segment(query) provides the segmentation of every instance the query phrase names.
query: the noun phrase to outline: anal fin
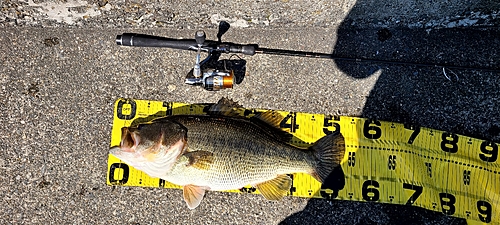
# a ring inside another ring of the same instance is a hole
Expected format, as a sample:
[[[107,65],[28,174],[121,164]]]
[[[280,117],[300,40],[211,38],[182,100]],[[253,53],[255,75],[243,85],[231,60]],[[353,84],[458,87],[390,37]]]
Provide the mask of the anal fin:
[[[187,185],[183,187],[183,194],[184,200],[186,203],[189,209],[194,209],[199,206],[204,196],[206,189],[206,188],[198,186],[192,185]]]
[[[292,183],[292,179],[288,176],[284,174],[282,174],[273,179],[256,185],[256,187],[259,191],[266,199],[271,200],[280,200],[285,196],[286,196],[288,191],[290,190]]]

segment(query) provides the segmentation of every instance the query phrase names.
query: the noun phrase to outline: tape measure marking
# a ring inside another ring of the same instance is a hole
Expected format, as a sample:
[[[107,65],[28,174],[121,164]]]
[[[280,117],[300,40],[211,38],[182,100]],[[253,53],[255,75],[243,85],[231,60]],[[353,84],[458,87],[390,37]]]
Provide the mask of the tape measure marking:
[[[307,147],[323,136],[335,132],[342,132],[346,140],[346,152],[342,165],[344,185],[336,188],[323,185],[306,174],[290,174],[293,183],[288,195],[301,197],[350,200],[387,203],[418,206],[445,214],[486,223],[500,223],[497,215],[500,203],[500,166],[498,158],[498,144],[492,142],[475,139],[452,133],[435,130],[408,124],[401,124],[360,118],[295,112],[276,111],[285,117],[279,125],[294,135],[293,144],[298,146]],[[211,104],[193,104],[125,99],[118,99],[115,103],[115,109],[113,127],[111,134],[111,145],[116,147],[120,143],[121,128],[147,122],[155,118],[180,114],[203,114]],[[180,188],[161,179],[153,178],[109,155],[107,181],[109,185],[173,188]],[[243,109],[241,115],[249,117],[266,110],[254,109]],[[238,190],[231,190],[228,192],[259,193],[254,187],[248,186]]]

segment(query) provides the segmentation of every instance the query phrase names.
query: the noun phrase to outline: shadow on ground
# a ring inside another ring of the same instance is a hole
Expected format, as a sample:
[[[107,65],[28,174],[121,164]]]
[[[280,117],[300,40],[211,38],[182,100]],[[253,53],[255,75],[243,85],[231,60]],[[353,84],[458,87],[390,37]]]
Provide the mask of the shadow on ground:
[[[440,30],[425,26],[426,21],[421,22],[422,26],[399,26],[377,27],[376,23],[389,19],[383,12],[391,11],[404,13],[408,8],[395,9],[377,8],[371,0],[359,0],[338,29],[337,42],[332,53],[334,57],[345,57],[370,60],[353,61],[335,60],[338,67],[346,74],[355,78],[362,79],[380,73],[378,80],[368,96],[361,117],[404,123],[409,123],[492,141],[500,143],[500,97],[500,30],[499,23],[487,26],[477,25],[462,27],[449,27],[440,25]],[[396,205],[317,199],[311,199],[303,211],[298,212],[285,219],[281,224],[466,224],[465,220],[446,216],[441,213],[414,207]],[[472,2],[463,9],[453,9],[456,13],[479,12],[485,13],[492,8],[500,8],[500,4],[489,1]],[[367,27],[358,26],[357,20],[368,11],[375,26]],[[439,3],[437,7],[442,10],[447,7],[445,3]],[[397,7],[397,4],[385,4],[385,6]],[[425,12],[421,12],[421,18],[426,18]],[[461,22],[457,19],[456,24]]]

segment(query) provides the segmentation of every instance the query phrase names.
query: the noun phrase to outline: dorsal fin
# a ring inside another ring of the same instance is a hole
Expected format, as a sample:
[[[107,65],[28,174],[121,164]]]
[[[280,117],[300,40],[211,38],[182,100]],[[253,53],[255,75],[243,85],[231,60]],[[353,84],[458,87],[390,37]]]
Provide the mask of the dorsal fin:
[[[276,111],[272,110],[267,111],[258,113],[254,116],[249,119],[252,123],[258,126],[269,135],[272,136],[278,140],[287,143],[292,139],[293,135],[285,131],[280,127],[280,123],[286,118]],[[246,109],[242,107],[242,106],[230,99],[223,97],[217,103],[213,105],[208,109],[207,114],[211,115],[220,116],[227,116],[229,117],[247,119],[243,116]]]
[[[249,119],[254,124],[258,126],[264,131],[268,134],[281,141],[287,143],[292,139],[293,135],[285,131],[280,127],[280,123],[285,119],[282,115],[277,112],[272,110],[269,110],[264,112],[258,113],[254,116]]]
[[[280,126],[281,121],[285,118],[282,115],[275,111],[271,110],[256,114],[253,118],[257,119],[273,127],[280,129],[281,129]]]

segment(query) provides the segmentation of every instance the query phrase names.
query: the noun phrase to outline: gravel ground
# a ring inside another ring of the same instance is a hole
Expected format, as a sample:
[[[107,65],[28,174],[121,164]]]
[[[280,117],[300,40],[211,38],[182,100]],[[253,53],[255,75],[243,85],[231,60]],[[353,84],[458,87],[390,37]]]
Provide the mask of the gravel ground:
[[[368,1],[295,1],[291,0],[271,1],[109,1],[103,0],[81,1],[25,1],[3,0],[0,6],[0,110],[5,128],[0,130],[0,223],[66,224],[71,223],[106,224],[314,224],[464,224],[465,220],[414,207],[344,201],[313,200],[288,197],[280,202],[268,202],[260,196],[214,192],[209,192],[198,209],[189,212],[181,199],[182,191],[131,187],[110,187],[105,184],[107,159],[114,101],[119,97],[196,103],[217,101],[220,97],[229,97],[250,108],[266,108],[375,118],[388,121],[417,123],[423,126],[500,142],[500,26],[500,3],[486,0],[426,3],[410,0]],[[296,58],[267,55],[243,56],[247,63],[247,74],[243,83],[230,90],[210,92],[183,84],[183,79],[194,62],[194,53],[165,49],[123,47],[115,44],[115,36],[124,32],[144,33],[177,38],[191,38],[195,30],[204,28],[209,39],[215,39],[217,24],[222,20],[230,22],[232,28],[223,36],[223,40],[240,43],[256,43],[263,47],[330,53],[336,56],[363,59],[356,61]]]

